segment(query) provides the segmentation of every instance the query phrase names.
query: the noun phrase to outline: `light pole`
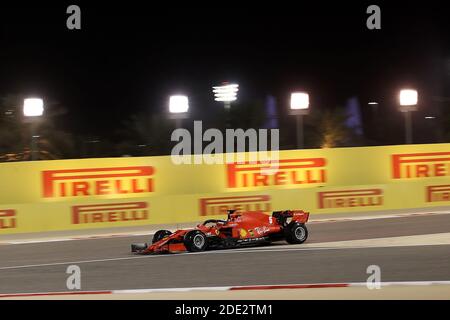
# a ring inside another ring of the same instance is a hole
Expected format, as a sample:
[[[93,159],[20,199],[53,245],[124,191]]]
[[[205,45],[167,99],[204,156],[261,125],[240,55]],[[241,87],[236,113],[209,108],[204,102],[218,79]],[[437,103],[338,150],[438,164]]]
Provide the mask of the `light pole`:
[[[308,93],[302,92],[296,92],[291,94],[290,109],[290,114],[296,116],[296,120],[297,142],[297,148],[302,149],[304,148],[304,143],[303,120],[303,116],[309,114],[309,97]]]
[[[37,136],[36,135],[36,126],[39,118],[43,115],[44,109],[44,104],[42,99],[38,98],[28,98],[24,100],[23,111],[25,117],[29,120],[30,124],[31,138],[31,161],[36,160],[37,145],[36,140]]]
[[[379,103],[374,101],[372,101],[367,103],[369,104],[367,105],[371,106],[371,124],[373,129],[372,130],[371,129],[373,138],[377,139],[378,137],[379,128],[377,124],[378,120],[378,111]]]
[[[233,101],[237,100],[237,93],[239,90],[239,85],[237,84],[230,84],[226,82],[225,82],[220,86],[214,86],[213,88],[213,92],[215,97],[215,101],[223,102],[224,103],[224,107],[227,113],[227,117],[226,121],[227,123],[227,127],[229,126],[231,103]]]
[[[379,103],[378,102],[370,101],[372,102],[368,102],[368,105],[372,106],[372,111],[374,117],[377,112],[378,107]]]
[[[399,97],[400,107],[400,111],[404,113],[405,119],[405,144],[412,144],[413,140],[412,123],[411,112],[416,111],[417,109],[418,98],[418,94],[416,90],[410,89],[404,89],[400,91]]]
[[[170,118],[175,120],[176,126],[176,128],[181,128],[182,123],[182,119],[184,119],[188,117],[189,104],[189,100],[187,96],[181,95],[172,95],[174,96],[170,96],[169,103],[169,116]]]

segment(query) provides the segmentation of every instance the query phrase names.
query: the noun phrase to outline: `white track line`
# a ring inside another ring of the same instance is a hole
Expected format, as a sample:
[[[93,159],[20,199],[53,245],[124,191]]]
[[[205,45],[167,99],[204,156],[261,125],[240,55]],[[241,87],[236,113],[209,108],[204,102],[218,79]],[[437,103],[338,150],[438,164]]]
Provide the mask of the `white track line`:
[[[75,261],[61,262],[43,264],[23,265],[15,266],[1,267],[0,270],[20,269],[27,268],[34,268],[39,267],[54,266],[72,264],[82,264],[86,263],[105,262],[113,261],[126,260],[141,259],[153,257],[158,257],[156,256],[135,256],[133,257],[128,257],[110,258],[106,259],[88,260]]]
[[[167,254],[125,257],[124,257],[90,260],[71,261],[65,262],[61,262],[41,264],[24,265],[14,266],[0,267],[0,271],[3,270],[20,269],[29,268],[33,268],[62,265],[75,264],[97,263],[106,262],[126,260],[144,259],[157,258],[173,258],[190,256],[210,254],[228,254],[247,253],[274,252],[308,250],[322,250],[325,248],[313,248],[309,249],[295,248],[290,249],[273,249],[259,250],[237,249],[213,251],[202,252],[188,253]]]

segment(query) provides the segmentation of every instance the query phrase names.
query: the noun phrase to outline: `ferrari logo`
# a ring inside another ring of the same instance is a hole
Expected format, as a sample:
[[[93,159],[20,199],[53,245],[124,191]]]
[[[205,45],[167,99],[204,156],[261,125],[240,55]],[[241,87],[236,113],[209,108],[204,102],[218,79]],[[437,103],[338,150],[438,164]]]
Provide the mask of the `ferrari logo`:
[[[240,229],[240,236],[241,238],[245,238],[247,236],[248,232],[244,229]]]

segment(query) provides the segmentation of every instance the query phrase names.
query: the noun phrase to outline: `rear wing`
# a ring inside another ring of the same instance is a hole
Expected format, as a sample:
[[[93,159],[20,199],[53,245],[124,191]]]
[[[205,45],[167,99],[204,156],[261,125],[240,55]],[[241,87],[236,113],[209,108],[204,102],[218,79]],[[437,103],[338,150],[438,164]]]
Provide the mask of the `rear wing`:
[[[291,217],[290,221],[295,221],[303,224],[307,222],[309,218],[309,212],[306,212],[302,210],[287,210],[285,211],[273,211],[272,216],[277,220],[280,225],[284,225],[285,224],[287,219]]]
[[[306,212],[302,210],[293,210],[292,213],[292,221],[296,221],[300,223],[305,223],[308,221],[310,212]]]

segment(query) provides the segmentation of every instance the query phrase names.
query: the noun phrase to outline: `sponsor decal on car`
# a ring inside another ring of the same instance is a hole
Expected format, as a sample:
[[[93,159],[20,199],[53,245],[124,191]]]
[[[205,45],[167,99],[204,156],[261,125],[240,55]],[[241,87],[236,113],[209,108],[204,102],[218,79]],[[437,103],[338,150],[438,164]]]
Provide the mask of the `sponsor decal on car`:
[[[0,209],[0,229],[13,229],[17,227],[17,220],[16,211],[12,209]]]
[[[86,205],[72,206],[72,218],[71,220],[72,224],[101,223],[110,222],[120,222],[131,221],[148,220],[148,204],[145,202],[129,202],[125,203],[103,204]]]
[[[263,227],[258,227],[254,228],[254,229],[259,236],[261,236],[270,231],[270,229],[266,226],[261,226]]]
[[[426,189],[426,202],[435,202],[446,201],[450,201],[450,185],[435,185],[433,186],[428,186],[424,189]]]
[[[450,152],[436,152],[432,153],[423,153],[401,154],[396,154],[392,155],[392,179],[398,179],[423,178],[434,177],[441,177],[450,176]]]
[[[285,159],[276,161],[278,168],[271,173],[263,171],[266,167],[269,171],[271,165],[260,162],[253,163],[232,163],[227,165],[227,188],[234,188],[261,187],[267,187],[281,185],[295,185],[326,183],[326,158],[304,158],[302,159]]]
[[[50,170],[42,172],[43,194],[43,198],[70,197],[80,197],[100,195],[127,194],[149,193],[154,191],[154,181],[153,176],[155,169],[151,166],[136,166],[132,167],[121,167],[78,169],[62,170]]]
[[[202,198],[200,200],[200,216],[215,215],[226,215],[229,210],[236,210],[236,212],[251,211],[262,211],[267,212],[271,211],[271,205],[270,201],[271,199],[269,195],[257,195],[253,196],[236,196],[224,197]]]
[[[382,206],[384,198],[383,189],[373,188],[375,189],[342,190],[336,191],[318,192],[318,209],[335,208],[365,207],[368,206]]]

